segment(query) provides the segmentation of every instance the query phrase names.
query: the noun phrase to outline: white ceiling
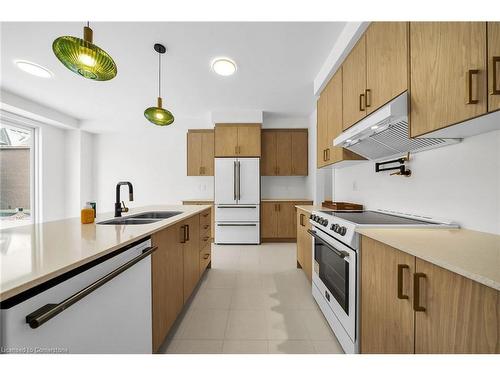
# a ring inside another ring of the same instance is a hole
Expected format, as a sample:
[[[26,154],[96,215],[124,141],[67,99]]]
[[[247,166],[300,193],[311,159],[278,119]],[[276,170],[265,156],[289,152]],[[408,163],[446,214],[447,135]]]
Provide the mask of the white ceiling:
[[[149,22],[145,23],[93,23],[94,42],[109,53],[118,65],[118,75],[111,81],[97,82],[84,79],[64,68],[54,55],[50,46],[54,39],[62,35],[82,36],[83,23],[1,23],[1,87],[7,90],[58,110],[81,120],[82,128],[95,132],[110,131],[145,126],[144,109],[155,104],[157,95],[157,54],[152,48],[155,41],[167,45],[168,53],[163,62],[163,76],[162,93],[165,107],[172,111],[177,120],[184,118],[208,118],[209,111],[231,109],[257,109],[277,115],[307,116],[314,108],[313,81],[344,26],[344,22],[208,23]],[[210,61],[216,56],[228,56],[238,63],[238,72],[230,77],[217,76],[210,69]],[[53,79],[43,79],[21,72],[13,63],[17,58],[32,61],[50,69],[54,74]]]

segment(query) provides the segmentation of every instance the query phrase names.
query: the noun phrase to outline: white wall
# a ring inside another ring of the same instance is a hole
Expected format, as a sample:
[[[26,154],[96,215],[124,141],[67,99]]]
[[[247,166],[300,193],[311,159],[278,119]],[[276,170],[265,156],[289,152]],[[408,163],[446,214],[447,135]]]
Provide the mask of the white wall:
[[[333,195],[335,200],[362,203],[368,208],[380,208],[448,219],[458,222],[462,227],[482,231],[500,234],[500,130],[464,139],[462,143],[412,155],[409,166],[412,171],[412,177],[389,176],[388,172],[374,173],[374,162],[367,162],[351,167],[335,170],[333,181]]]
[[[120,181],[131,181],[134,187],[134,202],[128,203],[128,195],[124,186],[122,196],[127,206],[136,207],[153,204],[178,204],[185,199],[213,199],[213,177],[187,176],[187,129],[192,128],[207,128],[211,127],[209,120],[205,119],[179,119],[170,127],[159,127],[145,123],[141,129],[135,132],[111,133],[95,135],[94,153],[95,157],[94,169],[96,182],[94,194],[97,200],[97,212],[108,212],[114,210],[115,194],[116,183]]]

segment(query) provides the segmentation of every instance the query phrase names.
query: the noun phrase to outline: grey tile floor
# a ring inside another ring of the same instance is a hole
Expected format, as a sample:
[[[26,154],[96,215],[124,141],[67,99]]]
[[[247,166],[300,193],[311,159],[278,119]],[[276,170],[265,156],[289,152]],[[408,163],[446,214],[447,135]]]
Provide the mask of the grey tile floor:
[[[296,244],[280,244],[253,246],[231,246],[212,245],[212,268],[205,272],[196,291],[175,324],[160,350],[161,353],[239,353],[243,354],[262,353],[281,353],[300,354],[319,353],[326,354],[343,353],[341,347],[311,295],[310,284],[302,270],[296,268]]]

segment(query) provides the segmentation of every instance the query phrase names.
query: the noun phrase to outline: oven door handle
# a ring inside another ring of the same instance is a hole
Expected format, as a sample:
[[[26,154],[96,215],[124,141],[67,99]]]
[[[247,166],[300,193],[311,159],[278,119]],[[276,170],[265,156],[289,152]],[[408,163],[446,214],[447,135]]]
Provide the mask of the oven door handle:
[[[349,257],[349,253],[348,253],[344,251],[340,251],[336,249],[328,244],[320,237],[316,234],[316,232],[309,229],[306,231],[313,236],[313,237],[321,242],[331,250],[338,256],[341,258]]]

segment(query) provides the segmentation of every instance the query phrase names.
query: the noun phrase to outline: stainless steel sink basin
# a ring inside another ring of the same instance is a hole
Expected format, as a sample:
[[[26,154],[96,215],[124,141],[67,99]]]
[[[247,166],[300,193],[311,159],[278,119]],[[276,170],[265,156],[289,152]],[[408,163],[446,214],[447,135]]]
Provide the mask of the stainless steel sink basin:
[[[99,222],[96,224],[111,225],[132,225],[149,224],[157,222],[177,215],[183,213],[180,211],[150,211],[124,217],[120,217],[107,220]]]
[[[151,212],[146,212],[129,216],[129,217],[133,218],[150,219],[164,219],[172,217],[182,213],[183,212],[177,211],[149,211]]]

